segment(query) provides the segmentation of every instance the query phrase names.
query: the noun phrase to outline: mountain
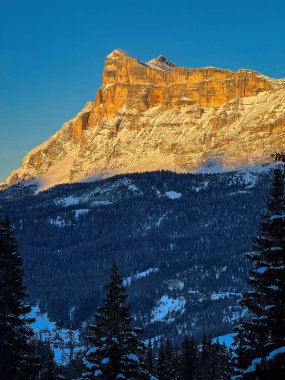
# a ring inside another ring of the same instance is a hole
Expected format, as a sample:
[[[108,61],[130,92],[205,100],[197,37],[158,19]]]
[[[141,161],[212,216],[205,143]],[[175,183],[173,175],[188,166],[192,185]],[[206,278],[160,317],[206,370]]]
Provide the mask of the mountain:
[[[30,302],[39,305],[41,310],[60,326],[79,328],[83,322],[88,320],[101,301],[112,261],[116,258],[130,296],[130,301],[136,324],[144,328],[146,338],[163,336],[181,337],[185,334],[200,336],[204,332],[217,336],[230,332],[233,324],[240,314],[239,300],[243,291],[247,289],[246,278],[248,274],[249,264],[243,254],[252,250],[251,239],[254,235],[271,185],[273,166],[210,174],[211,168],[197,174],[180,174],[166,171],[120,175],[87,183],[79,183],[59,185],[36,194],[29,186],[13,185],[0,192],[0,216],[9,215],[15,228],[24,262],[25,278],[30,297]]]
[[[107,56],[103,74],[102,84],[98,91],[94,102],[88,102],[80,113],[68,122],[52,137],[26,155],[20,168],[14,171],[2,184],[2,188],[16,183],[33,181],[43,190],[58,184],[106,177],[121,173],[142,172],[165,169],[180,172],[194,171],[214,159],[223,167],[237,167],[267,163],[272,152],[284,150],[285,132],[285,80],[269,78],[254,71],[242,69],[235,72],[229,70],[210,67],[190,69],[177,66],[162,56],[145,63],[121,50],[117,49]]]

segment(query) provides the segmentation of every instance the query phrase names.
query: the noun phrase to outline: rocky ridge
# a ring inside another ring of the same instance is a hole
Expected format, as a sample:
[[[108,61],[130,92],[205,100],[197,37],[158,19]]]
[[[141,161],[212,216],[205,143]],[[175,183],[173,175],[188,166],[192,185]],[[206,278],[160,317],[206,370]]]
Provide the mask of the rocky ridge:
[[[13,172],[0,186],[5,187],[16,183],[36,181],[42,190],[57,184],[109,176],[120,173],[140,172],[167,169],[182,172],[196,171],[213,159],[219,162],[220,167],[229,168],[263,164],[269,162],[271,153],[285,148],[285,79],[272,79],[251,70],[241,69],[235,72],[229,70],[210,67],[189,69],[177,66],[162,56],[145,63],[121,50],[117,49],[107,56],[103,74],[102,85],[98,91],[94,102],[88,102],[78,115],[63,125],[61,129],[48,140],[27,154],[23,160],[21,167]]]

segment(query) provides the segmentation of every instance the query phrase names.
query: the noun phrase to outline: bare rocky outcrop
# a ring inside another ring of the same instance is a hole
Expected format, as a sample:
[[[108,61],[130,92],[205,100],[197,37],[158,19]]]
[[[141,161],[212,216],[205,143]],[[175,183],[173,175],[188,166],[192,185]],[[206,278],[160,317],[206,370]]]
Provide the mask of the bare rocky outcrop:
[[[61,183],[77,181],[91,177],[102,177],[120,173],[124,173],[168,169],[181,172],[197,170],[211,158],[219,159],[221,165],[225,167],[236,167],[268,163],[272,152],[285,149],[285,80],[272,79],[251,70],[241,69],[235,72],[211,67],[190,69],[179,67],[161,56],[145,63],[118,49],[107,56],[103,76],[103,80],[94,102],[88,102],[84,108],[76,117],[64,124],[60,130],[46,142],[27,154],[20,168],[16,170],[3,182],[2,186],[36,179],[42,189]]]

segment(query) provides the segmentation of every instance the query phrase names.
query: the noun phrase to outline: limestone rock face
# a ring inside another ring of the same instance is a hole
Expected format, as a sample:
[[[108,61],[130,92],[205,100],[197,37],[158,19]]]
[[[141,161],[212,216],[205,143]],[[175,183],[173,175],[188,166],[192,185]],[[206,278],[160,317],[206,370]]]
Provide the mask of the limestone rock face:
[[[121,173],[167,169],[181,172],[197,170],[213,158],[219,161],[220,165],[227,168],[261,164],[270,161],[270,154],[275,151],[285,150],[285,80],[269,78],[254,71],[241,69],[236,72],[211,67],[191,69],[179,67],[161,56],[144,63],[120,50],[114,50],[106,59],[102,84],[98,91],[94,102],[88,102],[84,108],[76,117],[64,124],[60,130],[46,142],[28,153],[19,169],[15,170],[3,183],[2,187],[19,182],[30,181],[36,179],[42,189],[61,183],[77,181],[92,177],[102,177]]]

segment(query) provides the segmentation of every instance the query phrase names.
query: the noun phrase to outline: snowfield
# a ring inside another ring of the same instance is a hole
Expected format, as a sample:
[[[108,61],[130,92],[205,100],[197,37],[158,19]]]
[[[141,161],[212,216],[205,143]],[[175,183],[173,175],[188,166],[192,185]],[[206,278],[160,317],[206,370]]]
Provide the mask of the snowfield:
[[[156,307],[154,308],[153,309],[151,314],[152,318],[151,319],[151,323],[160,321],[164,321],[168,323],[174,321],[178,313],[179,315],[184,314],[186,301],[184,297],[180,297],[175,299],[170,297],[167,295],[163,295],[158,302]]]

